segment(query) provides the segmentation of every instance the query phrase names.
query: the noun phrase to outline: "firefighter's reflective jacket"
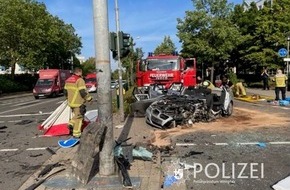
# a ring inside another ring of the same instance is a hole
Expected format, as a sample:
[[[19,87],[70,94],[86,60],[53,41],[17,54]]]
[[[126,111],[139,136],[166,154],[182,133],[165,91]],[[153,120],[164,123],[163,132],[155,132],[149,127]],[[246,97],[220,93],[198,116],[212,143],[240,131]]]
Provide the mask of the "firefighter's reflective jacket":
[[[67,98],[69,106],[73,108],[75,107],[79,107],[87,101],[91,101],[92,99],[92,98],[87,91],[85,84],[85,82],[82,77],[75,75],[73,75],[67,79],[65,85],[64,90],[64,94]]]

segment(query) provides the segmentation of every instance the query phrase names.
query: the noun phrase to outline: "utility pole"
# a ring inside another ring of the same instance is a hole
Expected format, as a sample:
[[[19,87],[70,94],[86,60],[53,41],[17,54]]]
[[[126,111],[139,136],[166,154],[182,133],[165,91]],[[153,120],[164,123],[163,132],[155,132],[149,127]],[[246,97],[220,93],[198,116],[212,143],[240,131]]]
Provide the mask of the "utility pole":
[[[120,32],[119,15],[118,0],[115,0],[115,12],[116,26],[117,42],[118,60],[118,66],[119,84],[119,103],[120,107],[119,108],[120,118],[121,122],[123,122],[125,118],[124,117],[124,110],[123,93],[122,75],[122,68],[121,57],[120,40]]]
[[[287,58],[289,58],[289,48],[290,36],[288,36],[287,39]],[[287,76],[288,78],[289,68],[289,61],[287,61]]]
[[[214,64],[212,62],[211,72],[211,76],[210,80],[214,85]]]
[[[112,115],[112,99],[110,87],[111,75],[110,59],[109,42],[109,35],[108,12],[108,0],[93,0],[94,26],[95,52],[95,58],[97,75],[98,87],[97,99],[98,111],[98,122],[103,125],[107,126],[104,143],[102,149],[100,153],[100,160],[99,169],[100,175],[106,176],[111,175],[115,173],[115,169],[113,149],[114,143]],[[93,149],[95,147],[90,147]]]

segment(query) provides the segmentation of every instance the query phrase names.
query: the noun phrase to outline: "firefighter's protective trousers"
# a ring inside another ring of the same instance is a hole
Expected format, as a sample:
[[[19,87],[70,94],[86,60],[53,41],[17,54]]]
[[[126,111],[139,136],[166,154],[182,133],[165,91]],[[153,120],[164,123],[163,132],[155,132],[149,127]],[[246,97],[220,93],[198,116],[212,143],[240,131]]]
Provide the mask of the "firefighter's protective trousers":
[[[237,97],[238,96],[243,95],[241,96],[246,96],[246,92],[245,88],[242,83],[243,82],[239,82],[237,83],[236,83],[235,87]]]
[[[70,120],[68,125],[73,127],[73,136],[76,137],[80,137],[81,135],[81,131],[84,115],[82,115],[80,111],[80,107],[75,107],[77,108],[71,108],[72,110],[73,116]]]
[[[87,91],[86,88],[84,80],[79,76],[75,75],[73,75],[66,80],[65,89],[65,96],[67,97],[68,103],[68,104],[71,108],[73,113],[73,116],[69,122],[69,127],[72,126],[73,128],[73,136],[76,137],[80,137],[81,135],[81,130],[84,116],[85,112],[85,102],[88,101],[92,100],[92,98]]]

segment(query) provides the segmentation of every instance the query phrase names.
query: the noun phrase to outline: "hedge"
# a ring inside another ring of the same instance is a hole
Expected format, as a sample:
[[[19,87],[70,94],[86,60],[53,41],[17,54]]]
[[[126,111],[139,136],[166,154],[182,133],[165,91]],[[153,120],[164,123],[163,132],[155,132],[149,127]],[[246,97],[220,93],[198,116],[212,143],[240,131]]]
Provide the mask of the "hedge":
[[[32,90],[38,78],[38,75],[31,76],[33,75],[29,74],[25,74],[15,75],[14,77],[14,81],[11,77],[11,75],[6,74],[4,75],[0,75],[0,93],[8,93],[17,92],[28,91]]]

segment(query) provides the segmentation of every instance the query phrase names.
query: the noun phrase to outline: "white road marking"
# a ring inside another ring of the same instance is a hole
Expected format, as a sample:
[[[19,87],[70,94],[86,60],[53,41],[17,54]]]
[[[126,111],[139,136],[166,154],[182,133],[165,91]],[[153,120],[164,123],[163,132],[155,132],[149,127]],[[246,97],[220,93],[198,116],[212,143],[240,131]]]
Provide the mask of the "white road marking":
[[[24,109],[35,106],[39,105],[44,104],[55,101],[55,99],[51,100],[40,102],[36,104],[29,105],[13,109],[2,112],[0,112],[0,114],[8,113],[11,112],[19,110]]]
[[[32,100],[34,101],[21,102],[23,103],[16,104],[11,107],[13,107],[20,106],[31,103],[40,102],[40,100]]]
[[[290,144],[290,142],[284,141],[286,142],[269,142],[269,144],[278,145]]]
[[[26,150],[30,151],[39,150],[46,150],[48,148],[46,147],[41,147],[37,148],[27,148]]]
[[[55,104],[60,104],[64,102],[65,101],[60,101]]]
[[[60,147],[37,147],[35,148],[28,148],[24,150],[29,151],[35,151],[42,150],[53,149],[57,149]],[[0,149],[0,152],[12,152],[20,150],[21,149],[16,148],[14,149]]]
[[[12,102],[8,103],[1,103],[1,105],[9,105],[14,103],[15,102]]]
[[[223,146],[230,145],[227,143],[213,143],[214,145]]]
[[[6,121],[0,121],[0,123],[4,123]]]
[[[8,102],[6,103],[2,103],[1,101],[1,105],[8,105],[13,104],[19,102],[17,103],[22,103],[26,101],[26,99],[20,99],[22,100],[17,99],[19,100],[8,100]],[[34,101],[35,101],[35,100],[34,99]]]
[[[260,142],[243,142],[241,143],[236,143],[239,145],[256,145]]]
[[[290,145],[290,141],[283,141],[279,142],[244,142],[230,144],[232,145],[259,145],[260,143],[264,143],[266,145]],[[176,143],[176,146],[198,146],[207,145],[205,146],[211,145],[222,146],[226,146],[231,145],[228,143],[206,143],[202,144],[190,143]]]
[[[176,143],[176,146],[196,146],[198,144],[192,143]]]
[[[18,151],[18,149],[0,149],[0,152],[7,152]]]
[[[14,121],[7,121],[11,123],[16,122],[21,122],[23,120],[16,120]]]
[[[15,117],[20,117],[35,116],[45,115],[49,115],[53,112],[45,112],[47,113],[42,113],[28,114],[22,114],[8,115],[3,115],[1,116],[0,114],[0,118],[4,118]]]
[[[49,148],[57,149],[59,147],[38,147],[34,148],[27,148],[26,151],[32,151],[45,150]],[[289,141],[282,141],[280,142],[265,142],[265,144],[278,145],[289,145],[290,143]],[[199,144],[193,143],[176,143],[176,146],[196,146]],[[242,145],[257,145],[260,143],[258,142],[243,142],[241,143],[237,143],[235,144]],[[20,150],[16,148],[14,149],[0,149],[0,152],[11,152]],[[230,144],[226,143],[212,143],[212,145],[221,146],[226,146]],[[205,143],[204,145],[210,145],[209,143]]]

